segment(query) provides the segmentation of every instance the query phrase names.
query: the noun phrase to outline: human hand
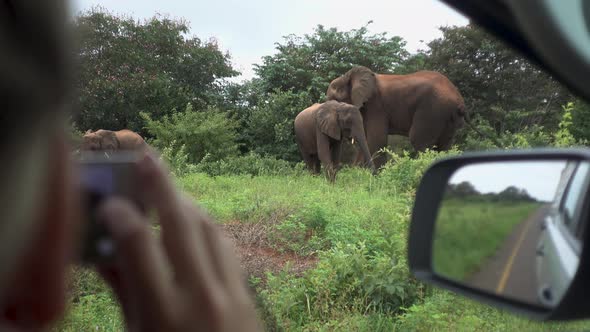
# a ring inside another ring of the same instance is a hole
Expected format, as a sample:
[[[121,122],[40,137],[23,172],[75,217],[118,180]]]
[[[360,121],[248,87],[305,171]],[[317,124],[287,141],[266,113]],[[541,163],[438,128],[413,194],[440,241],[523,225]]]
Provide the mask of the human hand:
[[[206,214],[176,190],[164,166],[159,163],[151,152],[138,165],[138,173],[147,206],[156,210],[161,226],[161,242],[152,233],[147,219],[128,201],[114,197],[103,203],[99,211],[102,220],[113,235],[117,248],[117,258],[113,266],[99,268],[100,272],[112,286],[121,303],[127,326],[132,331],[251,331],[260,330],[255,309],[247,290],[242,273],[231,244]]]

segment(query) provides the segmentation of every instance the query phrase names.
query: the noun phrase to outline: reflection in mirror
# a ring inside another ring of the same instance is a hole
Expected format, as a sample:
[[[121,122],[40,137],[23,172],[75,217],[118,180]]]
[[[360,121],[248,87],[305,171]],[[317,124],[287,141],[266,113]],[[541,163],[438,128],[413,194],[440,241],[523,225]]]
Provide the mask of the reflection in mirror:
[[[440,206],[435,227],[432,258],[433,271],[440,276],[459,282],[467,286],[516,300],[545,307],[554,307],[568,288],[578,266],[582,226],[580,212],[589,181],[588,173],[590,164],[584,161],[535,161],[486,162],[468,165],[457,170],[450,179]]]

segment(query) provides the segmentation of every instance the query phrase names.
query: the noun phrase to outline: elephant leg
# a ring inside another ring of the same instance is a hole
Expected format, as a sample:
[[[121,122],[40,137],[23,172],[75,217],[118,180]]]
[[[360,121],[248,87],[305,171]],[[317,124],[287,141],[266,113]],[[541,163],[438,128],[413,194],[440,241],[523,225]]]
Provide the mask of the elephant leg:
[[[331,144],[331,155],[332,161],[336,170],[339,170],[341,165],[340,164],[341,155],[342,149],[342,142],[340,141],[336,141]]]
[[[327,135],[318,135],[317,140],[318,156],[320,160],[324,167],[327,177],[330,182],[334,182],[336,173],[333,163],[332,158],[332,154],[330,140]]]
[[[389,130],[388,121],[381,116],[370,116],[373,115],[368,113],[365,120],[365,131],[370,154],[372,156],[375,168],[378,169],[386,163],[388,157],[383,153],[378,153],[379,150],[387,146],[387,139]],[[366,162],[362,155],[362,151],[359,150],[357,156],[357,164],[364,165],[366,168]]]
[[[426,105],[422,109],[417,110],[409,134],[409,138],[412,145],[417,152],[423,152],[428,148],[439,150],[440,139],[448,123],[447,119],[445,119],[443,110],[433,110],[431,105]],[[442,142],[446,144],[449,142]]]
[[[318,157],[316,156],[314,156],[313,166],[314,168],[314,173],[316,174],[320,174],[321,172],[321,163]]]
[[[436,144],[436,150],[439,151],[446,151],[450,149],[453,143],[456,130],[454,124],[449,121],[446,126],[443,130]]]
[[[316,164],[318,160],[316,156],[309,154],[303,154],[303,158],[307,168],[310,172],[316,174],[320,172],[318,171],[316,171]]]

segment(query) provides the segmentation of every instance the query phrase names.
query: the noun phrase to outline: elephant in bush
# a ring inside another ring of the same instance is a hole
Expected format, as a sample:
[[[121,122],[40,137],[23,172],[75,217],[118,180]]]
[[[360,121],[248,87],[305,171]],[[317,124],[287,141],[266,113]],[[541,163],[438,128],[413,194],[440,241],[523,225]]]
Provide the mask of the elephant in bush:
[[[353,104],[361,109],[368,144],[371,156],[387,145],[387,135],[400,135],[409,137],[411,143],[415,150],[422,151],[429,147],[438,150],[446,150],[450,148],[455,132],[465,124],[466,112],[463,98],[453,83],[446,77],[438,72],[428,71],[421,71],[406,75],[395,75],[377,74],[362,66],[356,66],[343,75],[333,80],[330,84],[327,91],[327,99]],[[380,167],[385,161],[385,155],[375,157],[375,166]],[[359,153],[356,161],[362,160],[364,156]]]
[[[375,170],[368,148],[365,135],[362,116],[358,107],[348,104],[334,101],[330,101],[322,104],[315,104],[299,113],[295,119],[294,124],[296,139],[300,152],[308,168],[312,173],[320,174],[320,161],[326,170],[328,179],[332,182],[335,180],[336,172],[339,166],[342,140],[351,138],[358,146],[368,162],[369,167]]]
[[[83,137],[81,146],[81,150],[107,151],[124,150],[133,150],[145,148],[147,145],[143,138],[138,134],[130,130],[125,129],[117,131],[105,130],[101,129],[94,132],[88,130]]]

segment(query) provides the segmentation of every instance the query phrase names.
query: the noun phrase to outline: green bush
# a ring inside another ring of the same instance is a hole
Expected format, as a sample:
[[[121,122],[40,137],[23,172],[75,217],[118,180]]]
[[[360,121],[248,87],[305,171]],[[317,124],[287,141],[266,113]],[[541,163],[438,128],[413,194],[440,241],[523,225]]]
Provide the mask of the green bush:
[[[179,177],[184,176],[197,170],[197,166],[189,162],[189,156],[186,151],[186,147],[184,144],[179,146],[177,142],[174,139],[169,145],[161,149],[161,158],[165,160],[169,166],[171,173],[175,176]]]
[[[232,175],[249,175],[253,176],[268,175],[287,175],[300,174],[305,171],[302,163],[295,164],[269,156],[265,157],[253,152],[251,152],[245,155],[229,157],[224,159],[216,160],[208,154],[196,166],[193,171],[205,173],[211,176]]]
[[[305,92],[298,93],[275,91],[274,93],[268,94],[266,98],[262,98],[258,103],[249,110],[249,115],[247,120],[244,135],[248,145],[252,151],[262,155],[269,155],[292,162],[301,160],[295,140],[294,133],[294,120],[298,113],[313,104],[309,94]]]
[[[476,151],[496,149],[513,149],[537,147],[549,146],[552,142],[552,136],[541,126],[536,124],[522,128],[516,133],[505,131],[502,135],[498,135],[487,122],[483,121],[477,125],[478,130],[482,131],[487,137],[483,137],[471,128],[464,129],[469,131],[460,147],[464,151]],[[489,137],[493,137],[501,144],[498,147]]]
[[[417,187],[421,179],[423,174],[430,165],[436,160],[444,157],[456,155],[461,152],[455,148],[445,152],[438,152],[430,150],[418,154],[416,158],[412,158],[409,153],[405,152],[402,156],[387,150],[386,151],[390,156],[390,161],[383,167],[379,177],[379,185],[385,187],[385,190],[391,194],[396,195],[408,192],[412,194]]]
[[[571,106],[571,124],[569,130],[576,140],[581,141],[590,141],[590,105],[586,102],[580,99],[573,102]]]
[[[579,110],[587,104],[579,104],[578,109],[572,101],[563,106],[563,114],[560,122],[559,123],[559,129],[554,136],[554,145],[558,147],[569,147],[579,145],[588,145],[588,138],[583,138],[585,135],[586,116]],[[576,121],[574,121],[574,115],[576,115]],[[578,138],[573,134],[575,133]]]
[[[422,287],[410,278],[405,259],[392,257],[382,254],[371,254],[366,246],[361,242],[355,245],[338,245],[321,255],[321,259],[316,268],[309,271],[301,279],[285,272],[275,276],[269,275],[268,288],[260,291],[266,301],[265,305],[273,308],[274,318],[281,326],[305,325],[313,321],[327,322],[344,313],[366,314],[371,313],[387,313],[391,315],[399,312],[400,308],[414,303]]]
[[[175,111],[171,116],[165,116],[155,121],[147,114],[142,112],[142,116],[146,123],[146,128],[155,138],[149,142],[157,148],[162,149],[168,148],[173,150],[171,154],[177,154],[179,149],[185,147],[188,163],[199,163],[207,154],[210,160],[217,160],[236,155],[238,151],[236,140],[237,134],[236,130],[237,124],[224,113],[214,109],[209,109],[205,111],[194,111],[189,103],[184,112]]]

